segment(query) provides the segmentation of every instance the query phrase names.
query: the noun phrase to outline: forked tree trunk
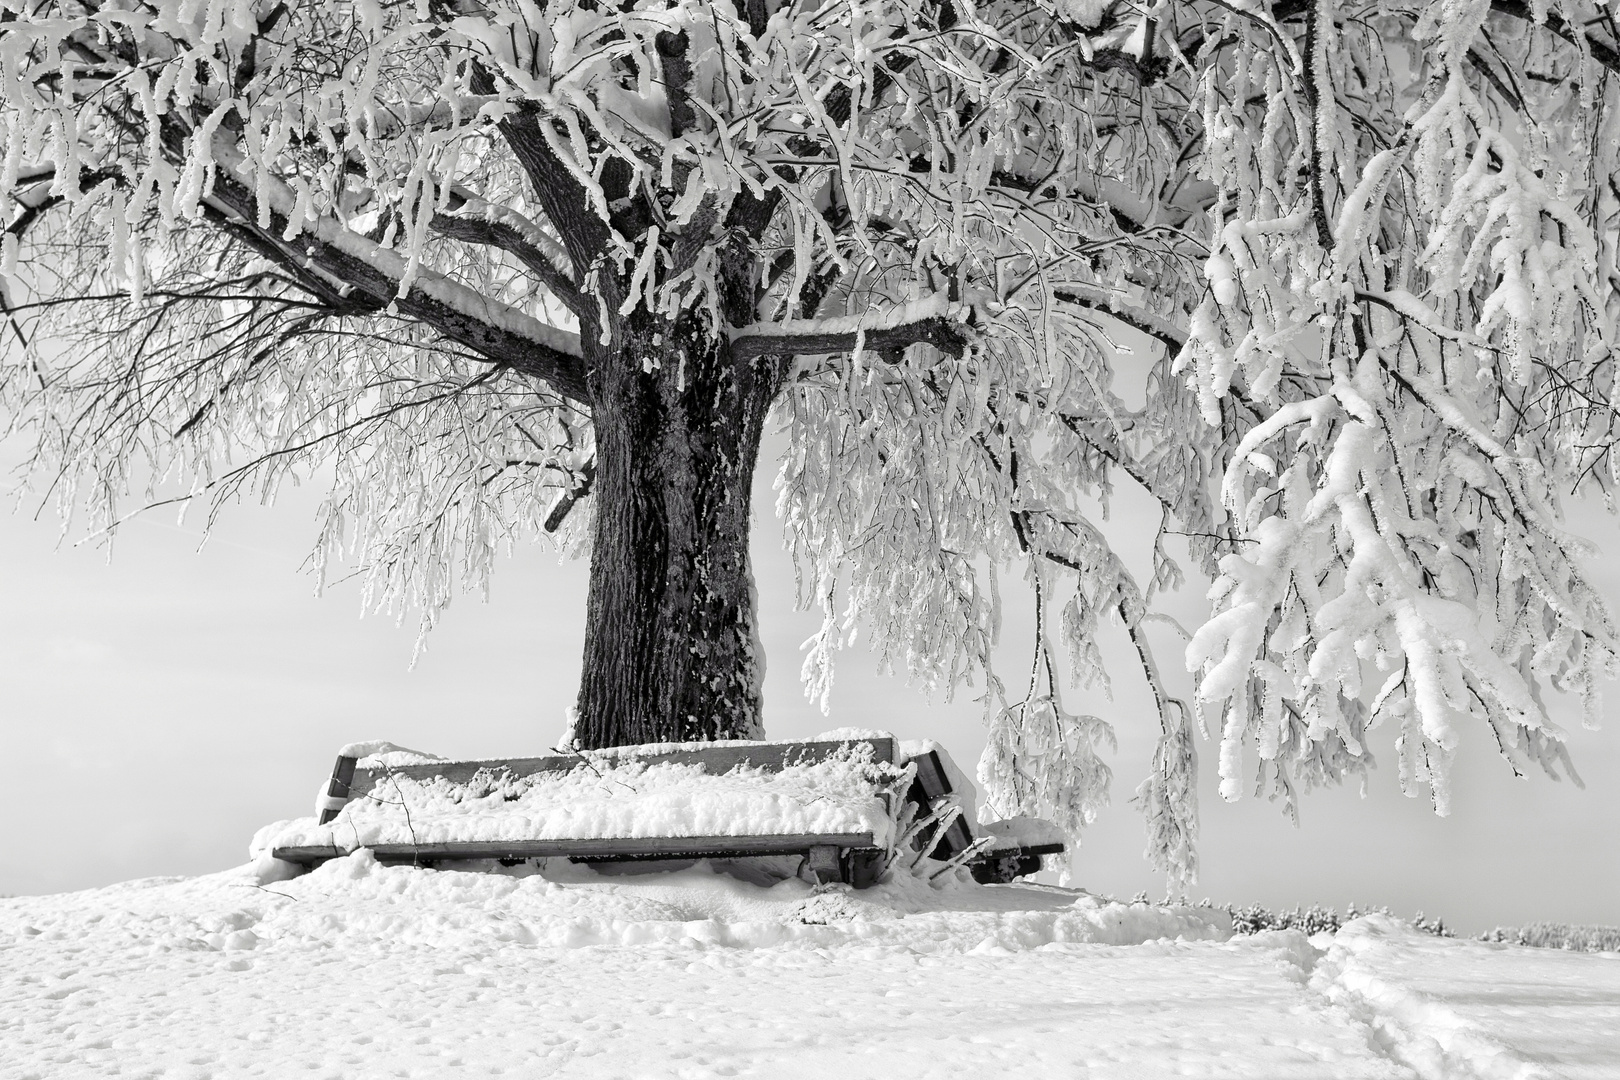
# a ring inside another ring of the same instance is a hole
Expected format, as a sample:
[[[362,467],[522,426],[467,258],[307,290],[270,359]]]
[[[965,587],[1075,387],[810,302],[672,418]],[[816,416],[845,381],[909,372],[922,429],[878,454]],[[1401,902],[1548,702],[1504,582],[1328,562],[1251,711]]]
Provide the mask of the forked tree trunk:
[[[650,742],[760,737],[762,673],[748,548],[751,484],[766,412],[777,385],[775,363],[734,363],[728,341],[714,339],[693,319],[657,322],[638,313],[618,327],[613,346],[589,358],[596,446],[595,517],[583,669],[574,734],[577,746],[592,748]]]

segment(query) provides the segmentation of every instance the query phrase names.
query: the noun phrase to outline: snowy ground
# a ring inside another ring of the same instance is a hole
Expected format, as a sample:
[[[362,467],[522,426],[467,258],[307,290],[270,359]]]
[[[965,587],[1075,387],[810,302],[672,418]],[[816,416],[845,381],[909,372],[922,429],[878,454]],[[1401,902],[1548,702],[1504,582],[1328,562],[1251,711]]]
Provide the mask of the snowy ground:
[[[1356,921],[1334,938],[1280,932],[1233,939],[1207,911],[1102,904],[1083,894],[1032,886],[890,884],[858,894],[786,881],[767,889],[699,868],[675,874],[606,877],[584,868],[476,873],[380,867],[364,852],[293,880],[264,881],[250,867],[196,879],[150,879],[82,893],[0,900],[0,1077],[487,1077],[1066,1077],[1421,1078],[1620,1077],[1620,955],[1583,955],[1434,939],[1378,916]]]

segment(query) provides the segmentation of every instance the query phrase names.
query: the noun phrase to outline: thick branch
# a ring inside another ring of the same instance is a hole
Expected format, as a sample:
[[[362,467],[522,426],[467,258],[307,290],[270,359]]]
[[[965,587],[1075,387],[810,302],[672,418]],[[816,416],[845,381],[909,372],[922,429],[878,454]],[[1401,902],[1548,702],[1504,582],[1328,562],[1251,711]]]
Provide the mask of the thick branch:
[[[677,33],[661,32],[656,36],[655,44],[660,60],[667,102],[671,136],[676,139],[697,127],[697,111],[689,96],[689,86],[693,72],[688,52],[689,44],[688,36],[684,30]]]
[[[1320,143],[1321,126],[1319,118],[1322,105],[1319,83],[1326,63],[1325,38],[1318,25],[1318,7],[1313,4],[1306,9],[1306,38],[1303,56],[1303,95],[1312,120],[1307,175],[1307,181],[1318,242],[1324,252],[1332,252],[1334,245],[1322,176],[1324,151]],[[1330,101],[1334,92],[1329,83],[1328,94]]]
[[[915,344],[928,344],[951,356],[960,356],[968,343],[969,333],[961,323],[949,318],[936,316],[901,325],[860,330],[835,330],[780,333],[758,332],[751,328],[733,339],[732,349],[735,359],[744,360],[766,355],[815,355],[853,352],[859,342],[863,348],[878,351],[896,350]]]
[[[454,282],[422,269],[405,296],[398,296],[404,268],[404,259],[327,219],[304,225],[306,230],[289,241],[281,239],[289,223],[284,208],[271,207],[269,229],[257,228],[260,208],[253,191],[221,169],[207,202],[228,217],[237,231],[254,234],[259,250],[271,250],[277,261],[299,272],[316,271],[360,292],[379,305],[392,305],[400,314],[421,321],[440,334],[495,362],[551,385],[559,394],[579,402],[588,401],[582,360],[566,351],[566,334],[495,302],[487,301]],[[489,311],[482,318],[478,306]]]
[[[498,208],[489,207],[494,213],[482,212],[478,205],[465,205],[456,213],[438,213],[433,216],[431,224],[433,229],[442,235],[465,242],[495,247],[511,253],[539,278],[546,288],[577,315],[587,311],[587,302],[569,277],[519,226],[501,219]]]
[[[605,248],[609,235],[607,226],[595,212],[585,188],[553,151],[540,127],[542,121],[536,108],[526,105],[509,113],[498,122],[497,127],[528,177],[541,207],[566,248],[577,274],[590,266]],[[471,86],[476,93],[495,93],[494,78],[483,65],[475,61]]]
[[[543,528],[548,533],[555,533],[561,526],[576,505],[591,493],[596,475],[595,458],[585,463],[574,479],[569,489],[564,492],[550,510],[543,524]]]

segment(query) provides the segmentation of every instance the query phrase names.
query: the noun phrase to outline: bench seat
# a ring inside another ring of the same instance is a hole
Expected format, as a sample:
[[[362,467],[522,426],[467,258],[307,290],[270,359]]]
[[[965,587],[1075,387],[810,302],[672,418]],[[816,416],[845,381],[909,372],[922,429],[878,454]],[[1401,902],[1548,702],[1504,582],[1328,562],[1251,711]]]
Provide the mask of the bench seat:
[[[310,867],[365,846],[382,862],[428,865],[450,860],[555,858],[595,861],[719,858],[800,855],[818,879],[870,885],[883,871],[906,771],[896,764],[893,738],[767,743],[736,742],[643,747],[518,759],[382,763],[389,755],[359,764],[354,754],[340,755],[317,819],[291,823],[272,840],[272,856]]]

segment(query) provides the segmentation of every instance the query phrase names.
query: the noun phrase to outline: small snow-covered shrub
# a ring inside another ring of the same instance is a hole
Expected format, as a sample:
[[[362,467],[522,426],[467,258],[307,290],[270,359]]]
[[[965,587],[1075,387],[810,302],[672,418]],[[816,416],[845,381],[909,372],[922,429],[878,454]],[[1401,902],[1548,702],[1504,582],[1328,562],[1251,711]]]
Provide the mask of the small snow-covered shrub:
[[[1323,932],[1337,932],[1343,921],[1335,909],[1314,905],[1304,909],[1297,907],[1284,911],[1274,911],[1257,904],[1240,907],[1227,905],[1232,917],[1234,934],[1252,934],[1269,930],[1296,929],[1308,934]]]
[[[1227,905],[1226,910],[1231,914],[1233,933],[1238,934],[1252,934],[1270,930],[1297,929],[1309,935],[1323,932],[1336,933],[1345,923],[1365,914],[1392,914],[1387,907],[1360,908],[1352,902],[1342,918],[1336,909],[1314,904],[1307,908],[1294,907],[1285,911],[1274,911],[1258,904],[1243,906]],[[1410,922],[1414,929],[1440,937],[1454,937],[1454,933],[1440,918],[1430,919],[1420,910]]]
[[[1586,926],[1547,922],[1535,922],[1522,927],[1497,927],[1479,935],[1479,940],[1489,942],[1502,942],[1526,946],[1587,952],[1620,951],[1620,927],[1602,926]]]
[[[1454,937],[1456,933],[1447,927],[1442,918],[1428,919],[1423,912],[1419,911],[1412,921],[1413,928],[1439,937]]]

